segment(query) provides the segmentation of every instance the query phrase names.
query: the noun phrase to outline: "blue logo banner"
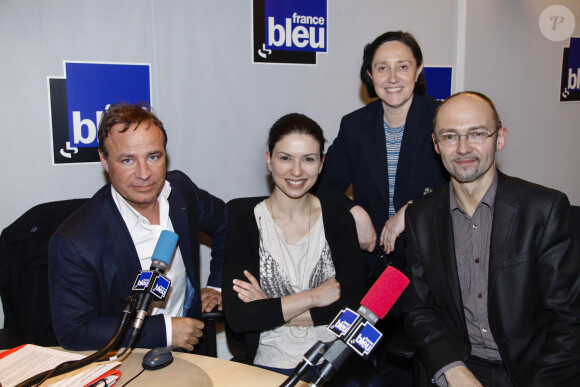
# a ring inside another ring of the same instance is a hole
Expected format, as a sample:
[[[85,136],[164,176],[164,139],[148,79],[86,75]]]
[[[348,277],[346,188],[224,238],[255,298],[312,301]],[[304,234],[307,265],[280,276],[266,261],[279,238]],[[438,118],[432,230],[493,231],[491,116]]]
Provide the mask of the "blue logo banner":
[[[562,71],[561,77],[560,98],[560,102],[580,101],[580,37],[571,37],[569,47],[565,47],[563,50]]]
[[[69,135],[72,145],[78,147],[97,147],[96,129],[103,111],[110,104],[121,101],[134,103],[139,102],[150,102],[149,66],[141,65],[100,64],[86,63],[66,63],[66,84],[68,105]]]
[[[98,151],[97,128],[103,112],[111,104],[121,101],[132,103],[143,102],[151,103],[150,65],[144,64],[122,64],[65,62],[65,78],[49,78],[49,85],[54,164],[67,164],[72,163],[99,162]]]
[[[423,70],[427,87],[427,94],[430,95],[439,100],[444,100],[451,95],[452,75],[452,67],[424,67]]]
[[[580,37],[572,37],[574,38],[570,38],[569,50],[568,63],[568,67],[576,69],[580,68]]]
[[[253,0],[252,4],[253,32],[253,63],[316,64],[316,54],[320,52],[326,53],[328,39],[327,0]]]
[[[265,21],[266,47],[273,50],[326,52],[326,20],[327,16],[326,1],[298,0],[289,1],[271,0],[265,0]]]

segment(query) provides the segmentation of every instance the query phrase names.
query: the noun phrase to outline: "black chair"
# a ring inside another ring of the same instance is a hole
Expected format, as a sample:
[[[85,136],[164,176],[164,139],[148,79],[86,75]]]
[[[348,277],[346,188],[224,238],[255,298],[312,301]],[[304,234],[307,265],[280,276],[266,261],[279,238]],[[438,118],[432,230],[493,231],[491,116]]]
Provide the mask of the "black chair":
[[[33,207],[1,232],[0,239],[0,263],[4,269],[0,273],[0,293],[4,310],[5,322],[5,328],[0,331],[1,340],[0,345],[3,349],[26,343],[32,343],[44,346],[54,346],[58,345],[52,326],[48,292],[48,242],[53,233],[68,216],[88,200],[86,199],[69,200],[45,203]]]
[[[576,234],[576,235],[580,240],[580,206],[571,205],[571,209],[570,213],[571,215],[572,223],[573,223]]]
[[[44,346],[59,346],[53,331],[48,292],[48,241],[63,221],[89,199],[74,199],[69,200],[44,203],[33,207],[1,232],[0,239],[0,264],[4,268],[0,273],[0,296],[3,304],[5,320],[4,329],[0,329],[0,348],[9,348],[28,343]],[[201,315],[206,327],[205,338],[201,345],[201,353],[216,357],[215,319],[224,313],[216,310]]]
[[[216,324],[216,320],[223,317],[224,315],[223,311],[219,310],[217,305],[212,311],[202,313],[202,319],[204,323],[204,332],[203,336],[198,345],[199,349],[194,351],[194,353],[212,357],[216,358],[217,356]]]
[[[399,357],[404,359],[408,359],[412,361],[412,365],[413,387],[425,387],[431,385],[429,377],[427,376],[427,372],[420,359],[415,348],[411,346],[403,329],[401,328],[397,330],[397,331],[386,345],[386,350],[388,354],[395,357]]]

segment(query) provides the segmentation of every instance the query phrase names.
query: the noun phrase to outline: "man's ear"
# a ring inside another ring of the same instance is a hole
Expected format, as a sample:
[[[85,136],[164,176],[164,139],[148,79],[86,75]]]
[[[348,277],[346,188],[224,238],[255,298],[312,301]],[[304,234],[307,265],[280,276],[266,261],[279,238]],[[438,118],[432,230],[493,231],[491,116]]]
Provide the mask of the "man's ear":
[[[104,169],[108,174],[109,172],[109,168],[108,163],[106,158],[101,150],[98,150],[100,161]]]
[[[495,144],[495,148],[496,152],[503,149],[503,148],[507,142],[507,127],[503,126],[497,130],[497,138]]]
[[[432,133],[432,139],[434,147],[435,150],[437,154],[441,154],[440,153],[437,142],[436,138],[434,133]]]

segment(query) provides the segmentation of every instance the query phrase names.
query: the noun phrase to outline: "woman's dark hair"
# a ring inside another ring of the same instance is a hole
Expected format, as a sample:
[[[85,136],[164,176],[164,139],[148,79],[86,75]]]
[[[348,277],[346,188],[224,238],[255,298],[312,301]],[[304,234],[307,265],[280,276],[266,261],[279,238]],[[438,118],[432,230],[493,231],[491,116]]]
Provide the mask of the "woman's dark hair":
[[[418,68],[423,62],[423,57],[421,49],[414,37],[411,33],[400,31],[389,31],[379,36],[372,42],[366,45],[363,52],[363,62],[360,71],[360,77],[367,90],[369,97],[373,98],[377,97],[373,83],[369,73],[372,73],[372,62],[378,48],[384,43],[392,41],[397,41],[406,45],[411,51],[417,63],[416,64]],[[421,95],[426,93],[427,88],[423,72],[422,70],[415,85],[414,92]]]
[[[119,132],[123,133],[127,131],[131,126],[135,125],[135,129],[142,123],[152,124],[158,127],[161,131],[163,135],[163,144],[165,150],[167,142],[167,135],[162,122],[154,114],[150,105],[146,103],[131,104],[124,102],[119,102],[110,106],[103,114],[98,127],[98,138],[99,148],[106,160],[108,156],[108,152],[105,144],[105,140],[109,134],[112,127],[118,124],[123,124],[123,129]]]
[[[322,129],[316,122],[304,114],[296,113],[291,113],[281,117],[274,123],[270,129],[267,144],[270,153],[271,155],[276,144],[276,143],[289,134],[299,134],[310,135],[319,143],[320,149],[320,157],[322,158],[324,151],[324,147],[326,140]]]

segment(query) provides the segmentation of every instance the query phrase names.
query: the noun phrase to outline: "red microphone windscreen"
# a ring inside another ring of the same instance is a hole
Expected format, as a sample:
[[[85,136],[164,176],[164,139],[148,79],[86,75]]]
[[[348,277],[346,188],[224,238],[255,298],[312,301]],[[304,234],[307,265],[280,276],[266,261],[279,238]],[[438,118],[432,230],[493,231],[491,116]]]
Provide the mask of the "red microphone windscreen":
[[[361,301],[361,305],[368,309],[381,319],[383,319],[408,285],[410,281],[405,275],[395,268],[389,265],[383,272],[373,285]]]

